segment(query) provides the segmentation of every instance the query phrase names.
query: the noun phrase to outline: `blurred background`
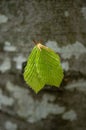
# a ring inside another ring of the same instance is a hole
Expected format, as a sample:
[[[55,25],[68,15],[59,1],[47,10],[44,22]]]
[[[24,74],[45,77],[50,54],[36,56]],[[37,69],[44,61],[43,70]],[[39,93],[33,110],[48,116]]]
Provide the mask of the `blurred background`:
[[[61,130],[86,130],[86,1],[84,0],[0,0],[0,130]],[[59,53],[64,71],[65,76],[61,85],[60,88],[53,87],[49,86],[45,86],[37,95],[27,86],[23,79],[22,72],[22,65],[26,60],[31,51],[34,46],[33,39],[37,41],[42,41],[43,44],[53,49],[57,53]]]

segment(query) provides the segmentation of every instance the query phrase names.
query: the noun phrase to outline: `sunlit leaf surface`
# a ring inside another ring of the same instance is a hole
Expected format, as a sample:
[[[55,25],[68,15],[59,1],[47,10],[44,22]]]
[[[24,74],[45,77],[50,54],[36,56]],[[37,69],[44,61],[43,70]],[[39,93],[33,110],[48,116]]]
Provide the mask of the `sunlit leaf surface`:
[[[59,87],[63,78],[63,72],[62,67],[61,65],[59,56],[52,50],[47,47],[42,45],[43,44],[38,43],[33,49],[29,57],[28,58],[26,66],[24,69],[24,79],[29,86],[37,93],[43,88],[45,84],[53,86]]]

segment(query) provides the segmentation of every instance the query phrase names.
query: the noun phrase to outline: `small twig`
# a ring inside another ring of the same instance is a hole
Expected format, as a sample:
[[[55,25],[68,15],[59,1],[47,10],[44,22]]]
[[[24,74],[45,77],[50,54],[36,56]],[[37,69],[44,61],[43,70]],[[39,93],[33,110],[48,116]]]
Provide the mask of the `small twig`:
[[[37,44],[37,43],[34,39],[33,41],[35,44],[36,46]]]

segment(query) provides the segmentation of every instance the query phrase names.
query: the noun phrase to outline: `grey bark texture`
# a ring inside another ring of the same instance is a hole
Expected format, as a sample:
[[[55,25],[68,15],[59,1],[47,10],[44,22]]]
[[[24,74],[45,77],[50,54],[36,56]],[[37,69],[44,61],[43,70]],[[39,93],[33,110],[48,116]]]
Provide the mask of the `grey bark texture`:
[[[86,1],[84,0],[0,0],[0,130],[61,130],[86,130]],[[26,60],[31,51],[34,46],[33,39],[37,41],[42,41],[44,45],[45,45],[53,49],[57,53],[59,53],[64,71],[65,76],[60,88],[57,88],[49,86],[45,86],[43,90],[42,90],[36,95],[26,84],[23,79],[22,72],[22,65]]]

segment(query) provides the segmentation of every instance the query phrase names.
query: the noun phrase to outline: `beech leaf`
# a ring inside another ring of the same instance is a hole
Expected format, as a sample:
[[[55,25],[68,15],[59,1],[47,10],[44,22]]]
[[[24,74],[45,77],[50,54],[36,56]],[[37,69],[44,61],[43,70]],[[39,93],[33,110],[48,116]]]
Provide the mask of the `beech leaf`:
[[[29,86],[37,93],[46,85],[49,85],[59,87],[62,81],[64,75],[63,74],[63,70],[60,62],[60,58],[58,54],[57,54],[52,50],[49,48],[45,46],[40,43],[37,43],[37,44],[33,49],[29,57],[28,58],[27,63],[24,69],[24,79]]]

